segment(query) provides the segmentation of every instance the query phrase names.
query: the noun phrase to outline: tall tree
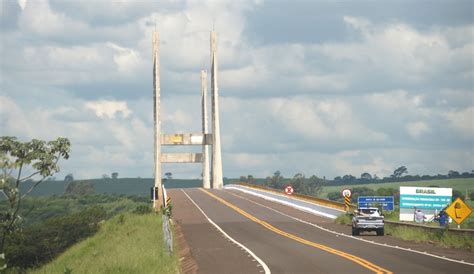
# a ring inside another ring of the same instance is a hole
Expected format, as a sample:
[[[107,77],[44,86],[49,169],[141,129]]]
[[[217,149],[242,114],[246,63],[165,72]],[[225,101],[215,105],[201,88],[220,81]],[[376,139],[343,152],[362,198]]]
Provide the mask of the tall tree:
[[[361,179],[370,180],[372,179],[372,177],[369,173],[365,172],[366,173],[362,173],[360,177]]]
[[[403,174],[408,173],[408,171],[406,167],[405,166],[402,166],[398,167],[398,168],[394,170],[393,174],[390,176],[396,178],[400,178]]]
[[[114,179],[114,180],[118,178],[119,174],[118,172],[113,172],[111,175],[112,179]]]
[[[171,180],[172,178],[172,173],[170,172],[166,172],[165,175],[167,180]]]
[[[42,182],[47,178],[60,170],[58,163],[60,159],[68,159],[70,151],[70,140],[61,137],[48,142],[41,140],[34,139],[28,142],[20,142],[14,137],[4,136],[0,138],[0,167],[1,171],[0,178],[0,192],[6,197],[8,207],[6,211],[0,215],[0,233],[1,237],[0,242],[0,258],[4,258],[4,252],[5,242],[9,234],[19,227],[20,223],[19,211],[22,204],[22,200],[29,194]],[[20,185],[29,179],[35,182],[22,194],[20,190]],[[30,171],[26,176],[23,171]]]

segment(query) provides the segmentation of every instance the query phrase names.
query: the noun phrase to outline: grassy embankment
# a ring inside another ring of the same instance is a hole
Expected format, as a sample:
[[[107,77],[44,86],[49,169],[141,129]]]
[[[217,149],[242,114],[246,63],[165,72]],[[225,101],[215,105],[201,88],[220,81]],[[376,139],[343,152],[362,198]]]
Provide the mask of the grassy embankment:
[[[178,273],[178,261],[176,255],[168,256],[163,239],[161,217],[153,213],[144,215],[126,214],[119,215],[110,220],[105,222],[97,234],[73,246],[52,262],[40,268],[28,273],[149,273]]]

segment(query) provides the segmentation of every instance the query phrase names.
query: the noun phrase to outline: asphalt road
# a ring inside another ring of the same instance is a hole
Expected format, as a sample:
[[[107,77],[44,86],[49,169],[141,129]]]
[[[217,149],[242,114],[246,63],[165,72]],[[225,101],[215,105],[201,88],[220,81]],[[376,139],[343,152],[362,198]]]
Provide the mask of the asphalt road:
[[[226,234],[247,248],[265,264],[272,273],[440,273],[474,273],[474,266],[443,260],[429,256],[368,243],[331,233],[294,219],[295,218],[334,230],[344,230],[348,228],[334,224],[331,219],[320,217],[234,190],[171,189],[167,191],[172,198],[174,219],[180,226],[197,266],[198,273],[262,273],[266,270],[253,256],[223,235],[216,227],[209,222],[208,218],[221,228]],[[472,252],[453,252],[454,256],[469,258]],[[390,237],[389,243],[393,245],[397,244],[401,245],[405,242]],[[379,240],[386,237],[364,236]]]

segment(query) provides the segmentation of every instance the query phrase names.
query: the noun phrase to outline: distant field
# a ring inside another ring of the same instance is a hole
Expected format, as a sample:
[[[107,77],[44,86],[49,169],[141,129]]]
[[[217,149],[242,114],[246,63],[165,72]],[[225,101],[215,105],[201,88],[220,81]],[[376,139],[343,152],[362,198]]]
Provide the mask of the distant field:
[[[362,187],[367,187],[375,190],[379,188],[398,188],[401,186],[421,186],[426,187],[435,185],[441,187],[447,187],[455,189],[465,193],[467,188],[470,192],[474,191],[474,178],[463,178],[461,179],[450,179],[432,180],[422,181],[402,182],[380,183],[366,184],[348,185],[334,186],[330,186],[324,187],[322,192],[320,195],[321,198],[327,198],[327,194],[331,192],[340,191],[345,188]]]
[[[84,181],[91,182],[94,186],[96,193],[111,194],[137,195],[140,196],[150,196],[150,188],[153,186],[154,182],[152,178],[120,178],[115,180],[109,179],[93,179],[75,180],[78,181]],[[64,194],[67,184],[63,181],[45,181],[38,186],[31,194],[31,196],[47,196]],[[194,179],[184,180],[186,179],[173,179],[165,182],[165,188],[180,188],[199,187],[203,184],[200,180]],[[20,188],[23,194],[32,185],[25,182]]]

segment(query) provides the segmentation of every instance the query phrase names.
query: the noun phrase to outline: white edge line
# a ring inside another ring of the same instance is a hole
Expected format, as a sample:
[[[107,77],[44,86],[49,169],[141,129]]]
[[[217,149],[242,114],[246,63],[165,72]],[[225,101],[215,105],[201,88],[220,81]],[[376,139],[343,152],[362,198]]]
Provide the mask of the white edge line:
[[[297,205],[291,202],[285,201],[275,198],[266,196],[262,194],[248,190],[233,186],[227,186],[226,189],[233,189],[246,193],[268,200],[279,203],[285,205],[307,212],[329,218],[334,219],[338,218],[336,217],[338,216],[334,215],[318,211],[311,208],[299,205]]]
[[[264,270],[266,274],[271,274],[270,270],[263,260],[262,260],[257,256],[249,249],[245,246],[237,241],[231,237],[215,223],[211,220],[197,204],[182,188],[181,190],[187,197],[197,208],[211,224],[215,227],[226,237],[234,243],[242,248],[256,260]]]
[[[402,250],[441,259],[462,264],[474,266],[474,263],[467,262],[448,258],[441,256],[425,252],[402,247],[379,243],[361,238],[356,237],[342,233],[336,232],[317,225],[292,216],[281,212],[272,208],[251,200],[239,195],[232,193],[229,194],[239,197],[255,204],[273,211],[282,215],[290,218],[300,222],[317,228],[324,231],[341,236],[342,236],[356,240],[362,241],[370,244]],[[253,193],[244,191],[238,188],[231,188],[234,189],[251,194],[251,195],[260,196]]]

